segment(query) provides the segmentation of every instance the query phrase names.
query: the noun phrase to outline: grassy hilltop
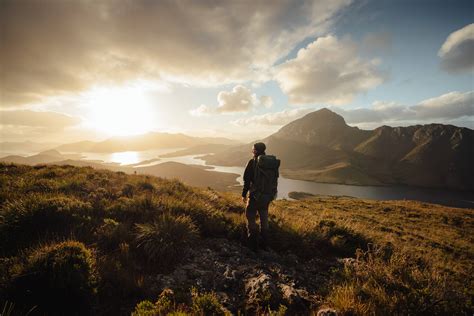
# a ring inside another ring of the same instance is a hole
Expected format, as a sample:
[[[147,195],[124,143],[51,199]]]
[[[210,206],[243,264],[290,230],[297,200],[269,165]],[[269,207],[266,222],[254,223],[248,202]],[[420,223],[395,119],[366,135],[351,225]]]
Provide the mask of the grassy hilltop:
[[[471,315],[473,311],[474,210],[452,208],[410,201],[378,201],[293,194],[296,201],[278,200],[270,207],[271,250],[254,254],[245,247],[245,221],[243,206],[238,195],[191,187],[174,180],[73,166],[33,166],[0,164],[0,308],[12,315],[77,314],[116,315],[222,315],[231,314],[312,315],[322,308],[332,308],[342,315],[445,314]]]

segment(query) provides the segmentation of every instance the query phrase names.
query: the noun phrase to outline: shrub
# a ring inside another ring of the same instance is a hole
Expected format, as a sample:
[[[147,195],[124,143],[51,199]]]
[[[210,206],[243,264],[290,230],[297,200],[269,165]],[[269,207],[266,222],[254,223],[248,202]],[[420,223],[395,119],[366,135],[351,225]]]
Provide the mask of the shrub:
[[[155,306],[152,302],[148,300],[144,300],[137,304],[134,311],[132,312],[132,316],[153,316],[158,315]]]
[[[12,301],[19,303],[25,308],[37,306],[36,312],[47,314],[65,314],[69,313],[86,314],[91,312],[93,296],[96,290],[95,260],[90,250],[81,243],[76,241],[65,241],[60,243],[52,244],[38,248],[32,252],[20,273],[14,277],[11,288]]]
[[[156,215],[159,208],[155,200],[152,196],[134,196],[133,198],[129,198],[122,196],[119,198],[106,208],[106,212],[110,213],[110,215],[116,219],[121,220],[139,222],[151,221]]]
[[[148,191],[153,192],[155,190],[155,186],[151,183],[146,181],[143,181],[138,183],[138,188],[143,191]]]
[[[22,199],[4,203],[0,211],[0,245],[3,250],[8,253],[29,245],[41,238],[45,236],[58,234],[66,236],[72,228],[84,222],[89,220],[88,216],[91,210],[90,204],[75,199],[62,196],[48,197],[34,194]]]
[[[192,194],[188,194],[179,198],[177,197],[161,197],[158,201],[161,207],[168,210],[173,214],[178,215],[184,215],[189,216],[198,227],[200,232],[203,237],[225,237],[232,228],[232,222],[224,216],[222,212],[214,209],[207,204],[200,200],[198,196]]]
[[[183,215],[175,217],[169,214],[163,214],[151,224],[136,224],[137,235],[136,236],[137,247],[142,249],[149,260],[161,264],[165,267],[178,262],[186,250],[198,236],[198,231],[190,217]]]
[[[325,254],[330,253],[348,256],[353,256],[358,248],[367,249],[367,240],[361,235],[346,227],[337,225],[334,221],[330,221],[322,220],[317,227],[310,231],[305,233],[304,234],[305,243],[314,251]]]
[[[195,315],[223,315],[221,316],[227,315],[226,311],[221,304],[218,299],[215,293],[199,293],[194,287],[192,290],[192,310]]]
[[[67,182],[66,180],[59,188],[60,191],[69,194],[73,194],[77,196],[81,196],[89,193],[94,190],[90,185],[90,183],[88,182],[86,177],[82,174],[79,174],[81,175],[73,178],[67,178]]]
[[[119,244],[125,240],[129,235],[123,225],[113,219],[109,218],[103,218],[103,224],[97,228],[96,234],[97,238],[97,243],[101,249],[109,250],[113,250],[117,248]]]
[[[131,198],[132,198],[134,194],[135,188],[132,184],[128,183],[124,185],[121,192],[121,195]]]
[[[50,193],[58,190],[59,186],[57,182],[53,180],[47,179],[39,179],[34,182],[34,183],[30,185],[27,191],[28,192],[29,192]]]
[[[136,305],[134,312],[132,312],[132,316],[149,316],[172,315],[191,315],[185,311],[189,308],[184,305],[177,306],[175,301],[174,292],[170,289],[163,290],[158,299],[154,304],[151,301],[147,300],[141,302]]]

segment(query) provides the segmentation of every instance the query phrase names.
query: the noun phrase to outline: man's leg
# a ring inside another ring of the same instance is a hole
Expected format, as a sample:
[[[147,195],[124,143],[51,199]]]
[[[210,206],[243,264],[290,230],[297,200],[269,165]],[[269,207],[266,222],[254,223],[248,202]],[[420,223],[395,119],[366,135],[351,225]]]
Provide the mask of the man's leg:
[[[256,201],[251,197],[249,197],[248,202],[246,208],[247,228],[248,238],[249,247],[253,250],[257,250],[258,246],[257,242],[258,232],[258,228],[256,222],[256,212],[257,214]]]
[[[262,249],[266,250],[268,246],[268,233],[269,229],[268,214],[268,209],[270,202],[264,201],[261,202],[258,209],[260,220],[260,233],[262,240]]]

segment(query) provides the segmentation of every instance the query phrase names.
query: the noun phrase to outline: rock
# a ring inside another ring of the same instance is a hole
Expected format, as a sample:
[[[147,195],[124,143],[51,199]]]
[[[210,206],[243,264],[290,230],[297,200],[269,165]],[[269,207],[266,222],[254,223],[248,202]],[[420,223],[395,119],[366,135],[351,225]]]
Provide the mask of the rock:
[[[270,275],[262,272],[256,276],[248,278],[245,282],[246,306],[246,311],[253,311],[270,306],[270,308],[275,309],[279,307],[282,297],[282,296],[277,286]]]
[[[281,291],[282,297],[289,309],[289,311],[293,312],[304,311],[308,309],[310,302],[304,298],[303,298],[301,294],[307,294],[304,290],[297,291],[292,285],[284,284],[278,284]]]
[[[336,316],[338,315],[336,310],[329,308],[323,308],[325,309],[321,309],[317,312],[317,316]]]

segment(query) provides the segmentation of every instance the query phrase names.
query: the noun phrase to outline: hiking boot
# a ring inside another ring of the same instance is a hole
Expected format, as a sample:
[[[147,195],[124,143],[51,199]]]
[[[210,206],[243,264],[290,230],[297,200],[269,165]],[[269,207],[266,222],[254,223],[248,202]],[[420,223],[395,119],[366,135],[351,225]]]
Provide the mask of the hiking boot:
[[[260,249],[265,250],[263,251],[267,251],[269,250],[268,245],[268,239],[266,235],[267,234],[261,234],[261,242],[259,244]]]
[[[250,249],[255,252],[258,252],[258,241],[256,237],[254,236],[249,236],[247,242],[249,250]]]

